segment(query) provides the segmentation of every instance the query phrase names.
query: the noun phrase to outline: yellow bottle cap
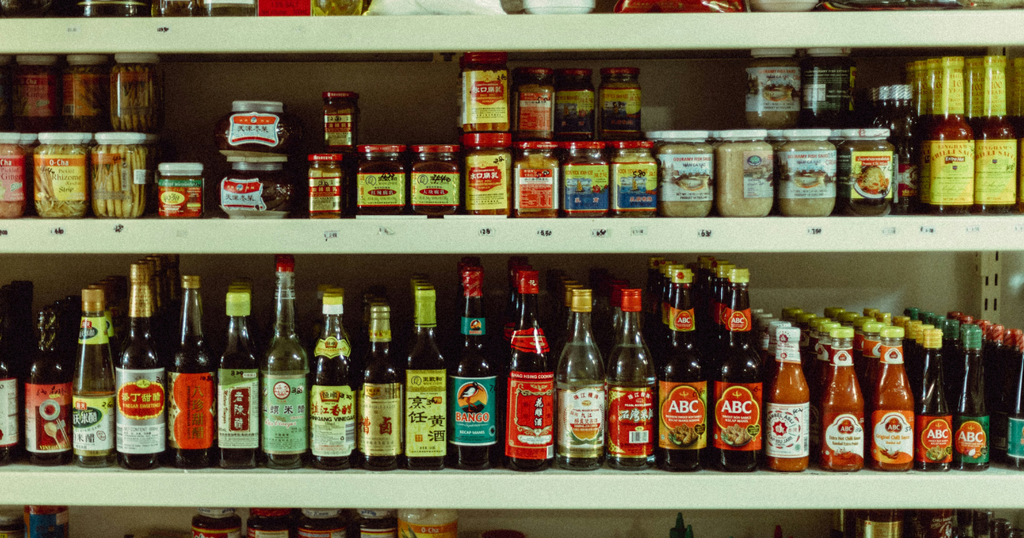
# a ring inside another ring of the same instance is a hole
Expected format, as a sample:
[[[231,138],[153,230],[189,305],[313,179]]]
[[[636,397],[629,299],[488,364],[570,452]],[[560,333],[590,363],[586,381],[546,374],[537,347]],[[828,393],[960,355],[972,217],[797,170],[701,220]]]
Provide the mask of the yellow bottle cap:
[[[938,329],[933,329],[924,330],[924,347],[930,349],[941,349],[942,345],[943,331]]]
[[[749,283],[750,277],[749,269],[743,268],[735,268],[731,270],[729,277],[730,282],[735,283]]]
[[[571,311],[579,313],[588,312],[592,312],[592,290],[588,289],[578,288],[572,290],[571,297]]]
[[[720,262],[716,268],[716,276],[719,278],[728,278],[731,271],[735,266],[731,264],[727,263],[722,263]]]
[[[793,321],[796,315],[804,312],[802,308],[788,307],[790,308],[783,308],[781,312],[781,319],[785,321]]]
[[[819,328],[819,333],[826,335],[830,335],[832,329],[840,328],[843,326],[837,322],[831,321],[824,321]]]
[[[663,261],[665,259],[662,257],[657,257],[651,256],[653,257],[649,257],[649,269],[654,269],[658,268],[659,264],[659,262]]]
[[[839,327],[831,329],[829,333],[832,338],[853,338],[854,334],[854,330],[849,327]]]
[[[879,312],[874,315],[875,321],[882,323],[885,325],[892,325],[892,320],[893,318],[891,313],[883,312]]]
[[[838,320],[842,325],[847,326],[852,326],[853,322],[860,316],[855,312],[850,312],[846,311],[839,314]]]
[[[105,298],[104,291],[99,288],[89,287],[81,291],[82,303],[82,310],[86,312],[99,312],[105,310]]]
[[[668,278],[671,274],[672,268],[676,267],[678,264],[672,261],[664,261],[658,268],[661,275]]]
[[[711,256],[700,256],[698,259],[698,264],[701,269],[710,269],[714,267],[715,263],[715,258]]]
[[[182,278],[182,287],[185,289],[199,289],[201,281],[199,275],[183,275]]]
[[[323,293],[323,305],[343,305],[344,301],[344,292],[343,288],[331,287],[332,288],[325,289]]]
[[[801,312],[795,316],[795,321],[799,324],[808,324],[812,319],[816,319],[818,317],[814,314],[809,312]]]
[[[904,326],[905,333],[907,337],[916,341],[921,340],[922,327],[923,323],[919,320],[908,320]]]
[[[251,312],[251,306],[250,295],[244,291],[234,291],[229,289],[226,298],[226,315],[232,317],[249,316]]]
[[[906,323],[912,320],[907,316],[896,316],[892,318],[892,325],[900,327],[906,329]]]
[[[828,307],[824,309],[824,313],[825,317],[833,320],[837,320],[839,315],[845,311],[845,309],[841,307]]]
[[[571,308],[572,302],[572,291],[578,289],[582,289],[583,285],[577,282],[573,281],[572,283],[566,283],[564,286],[564,305]]]
[[[870,317],[874,317],[876,313],[880,312],[880,310],[876,308],[864,308],[863,311],[863,316]]]
[[[863,324],[862,329],[863,333],[879,333],[885,325],[879,322],[873,321],[868,321]]]
[[[826,318],[816,317],[808,322],[809,329],[816,331],[820,330],[821,326],[826,323],[830,321]]]
[[[863,330],[864,324],[874,319],[866,316],[856,316],[853,320],[853,326],[855,329],[859,329]]]
[[[693,281],[693,274],[692,270],[683,266],[676,265],[674,270],[672,272],[672,283],[679,284],[691,284]]]
[[[900,327],[892,326],[888,326],[881,329],[880,336],[883,338],[903,338],[905,334],[904,328]]]

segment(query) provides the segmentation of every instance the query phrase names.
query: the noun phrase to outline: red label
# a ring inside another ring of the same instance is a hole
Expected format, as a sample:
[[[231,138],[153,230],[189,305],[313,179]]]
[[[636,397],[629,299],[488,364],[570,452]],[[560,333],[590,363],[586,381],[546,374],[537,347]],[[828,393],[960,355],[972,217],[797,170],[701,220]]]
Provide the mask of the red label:
[[[762,442],[761,419],[762,383],[736,384],[714,381],[715,402],[713,440],[714,447],[726,450],[753,451],[760,450]]]
[[[707,411],[705,403],[706,397],[706,382],[679,383],[659,381],[659,418],[660,422],[659,433],[659,447],[670,449],[700,449],[706,446]]]
[[[228,192],[239,194],[245,194],[258,192],[263,188],[260,182],[239,181],[231,180],[224,180],[222,183],[222,189]]]
[[[531,329],[517,331],[513,330],[510,339],[512,349],[525,352],[539,353],[545,353],[549,352],[549,347],[546,338],[542,329]]]
[[[505,87],[500,81],[478,81],[473,84],[472,92],[474,100],[483,105],[491,105],[503,100]]]
[[[14,91],[14,109],[16,117],[50,117],[59,115],[58,105],[59,101],[58,90],[58,80],[55,74],[24,74],[16,76]]]
[[[917,440],[915,450],[915,461],[926,463],[948,463],[952,461],[953,443],[953,434],[951,424],[952,416],[941,416],[917,415],[916,422]]]
[[[307,1],[295,0],[258,0],[258,17],[277,16],[311,16],[311,3]]]
[[[144,379],[140,379],[134,382],[126,383],[117,391],[117,411],[129,419],[140,420],[145,420],[158,417],[163,414],[165,402],[164,386],[160,383],[154,383]]]
[[[852,466],[859,468],[863,466],[864,442],[865,438],[864,427],[864,415],[862,410],[855,412],[822,412],[822,423],[821,466],[828,468],[848,468]]]
[[[879,356],[882,362],[886,364],[903,364],[903,351],[902,346],[888,346],[880,345],[879,350]]]
[[[654,408],[653,403],[653,389],[649,387],[636,388],[620,387],[609,387],[608,398],[608,455],[627,458],[645,458],[653,453],[652,437]]]
[[[71,415],[72,393],[71,382],[61,384],[25,384],[26,426],[26,447],[29,452],[43,453],[68,451],[72,449],[72,432]]]
[[[203,449],[212,447],[215,430],[215,399],[213,375],[209,373],[191,374],[169,373],[169,389],[171,400],[168,407],[168,427],[171,433],[169,441],[172,447],[186,449]]]
[[[725,306],[722,310],[722,322],[728,331],[735,332],[746,332],[751,330],[751,316],[750,309],[735,311]]]
[[[881,342],[878,340],[864,338],[862,342],[862,349],[863,353],[866,358],[881,358]]]
[[[886,464],[905,464],[913,461],[913,454],[914,434],[913,429],[914,415],[913,411],[897,410],[875,410],[872,414],[872,457],[875,462]]]
[[[502,184],[502,170],[496,166],[491,166],[487,167],[474,167],[469,170],[469,182],[471,187],[475,190],[483,192],[488,191]]]
[[[250,389],[246,387],[232,388],[229,393],[229,398],[227,401],[231,402],[229,414],[230,420],[228,424],[229,431],[249,432],[250,416],[249,412],[250,406],[250,400],[252,396]]]
[[[212,529],[200,528],[193,526],[192,529],[192,538],[238,538],[240,535],[240,527],[234,527],[226,529]]]
[[[505,456],[521,459],[544,460],[553,457],[554,407],[554,372],[533,373],[512,371],[509,375],[508,387],[507,426]]]
[[[669,306],[668,317],[670,329],[674,331],[685,332],[693,331],[695,328],[694,315],[694,311],[692,308],[688,310],[680,310]]]

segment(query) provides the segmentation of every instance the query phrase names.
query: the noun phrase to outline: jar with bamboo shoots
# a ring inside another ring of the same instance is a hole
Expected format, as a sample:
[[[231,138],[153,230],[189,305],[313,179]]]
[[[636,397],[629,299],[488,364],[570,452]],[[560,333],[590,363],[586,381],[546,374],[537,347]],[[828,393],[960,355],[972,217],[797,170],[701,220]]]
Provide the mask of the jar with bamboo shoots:
[[[97,146],[92,149],[90,160],[91,164],[92,204],[94,216],[102,218],[137,218],[143,214],[146,206],[147,190],[152,175],[148,163],[145,133],[99,133],[95,135]]]

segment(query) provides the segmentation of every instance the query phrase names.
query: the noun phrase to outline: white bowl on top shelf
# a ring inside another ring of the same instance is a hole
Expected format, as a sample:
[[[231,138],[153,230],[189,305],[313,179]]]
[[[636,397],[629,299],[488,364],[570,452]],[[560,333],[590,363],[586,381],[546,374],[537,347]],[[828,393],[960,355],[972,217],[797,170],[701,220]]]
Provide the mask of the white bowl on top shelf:
[[[801,12],[813,10],[818,4],[818,0],[750,0],[750,6],[752,11],[759,12]]]
[[[546,15],[561,14],[584,14],[592,12],[595,8],[595,0],[523,0],[523,5],[526,12],[530,14]]]

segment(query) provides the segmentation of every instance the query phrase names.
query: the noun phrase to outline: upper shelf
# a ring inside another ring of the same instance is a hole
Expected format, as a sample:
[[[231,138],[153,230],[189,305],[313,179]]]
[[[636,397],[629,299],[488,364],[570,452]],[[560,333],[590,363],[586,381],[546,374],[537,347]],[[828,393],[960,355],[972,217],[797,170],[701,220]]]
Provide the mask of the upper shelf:
[[[1024,11],[950,11],[687,14],[476,16],[371,17],[285,17],[272,18],[0,19],[0,54],[23,53],[91,53],[146,52],[174,54],[396,53],[482,51],[538,52],[549,51],[631,51],[748,49],[768,46],[787,47],[837,46],[868,48],[914,47],[976,47],[1024,44]]]

